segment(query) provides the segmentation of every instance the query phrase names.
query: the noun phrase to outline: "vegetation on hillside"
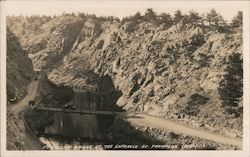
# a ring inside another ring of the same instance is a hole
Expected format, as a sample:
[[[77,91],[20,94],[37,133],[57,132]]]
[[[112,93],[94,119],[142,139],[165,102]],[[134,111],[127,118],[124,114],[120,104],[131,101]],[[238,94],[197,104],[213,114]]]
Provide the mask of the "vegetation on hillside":
[[[102,23],[103,22],[117,22],[122,24],[120,25],[126,24],[124,23],[129,22],[129,24],[127,32],[132,32],[136,30],[137,25],[143,22],[148,22],[152,23],[157,26],[163,25],[161,26],[166,29],[180,22],[187,24],[203,25],[208,26],[214,27],[218,29],[222,27],[238,27],[242,26],[243,22],[243,14],[240,10],[237,15],[230,21],[225,21],[223,17],[214,9],[212,9],[206,14],[200,15],[197,11],[191,10],[188,14],[184,14],[178,9],[172,16],[168,13],[162,12],[164,13],[157,14],[152,8],[148,8],[143,16],[139,11],[133,15],[126,17],[120,20],[119,18],[112,16],[102,16],[98,17],[94,14],[76,13],[62,13],[62,15],[54,16],[37,15],[27,16],[7,16],[7,22],[9,27],[13,26],[13,28],[11,29],[21,32],[21,35],[30,35],[41,31],[41,25],[42,25],[51,20],[60,17],[65,16],[80,17],[84,20],[91,19],[97,20]]]
[[[198,126],[204,126],[209,129],[219,130],[224,133],[231,129],[236,132],[242,128],[242,94],[241,90],[242,86],[240,77],[234,80],[238,83],[232,83],[234,75],[241,76],[237,70],[242,69],[242,65],[236,64],[237,60],[230,57],[236,51],[240,57],[242,53],[242,12],[238,13],[231,21],[226,21],[214,8],[206,14],[201,14],[193,10],[187,13],[177,10],[173,15],[168,13],[158,13],[149,8],[144,14],[138,12],[131,16],[125,17],[121,20],[115,17],[99,17],[82,13],[66,13],[53,17],[39,27],[38,31],[30,35],[28,28],[33,29],[32,23],[27,22],[23,25],[25,34],[19,33],[18,38],[27,40],[26,45],[30,45],[27,51],[33,56],[32,60],[38,69],[46,66],[49,70],[48,79],[57,84],[71,87],[76,86],[80,87],[86,84],[95,84],[95,77],[106,75],[111,77],[115,87],[122,92],[122,96],[118,99],[117,104],[127,110],[144,112],[151,114],[182,121],[187,124]],[[19,21],[12,23],[11,29],[17,34],[16,26]],[[25,40],[21,40],[22,45],[25,45]]]
[[[229,56],[229,60],[227,62],[226,73],[223,80],[221,80],[219,88],[219,92],[220,96],[223,101],[222,104],[225,109],[228,113],[233,114],[237,117],[240,115],[242,115],[243,109],[242,111],[242,106],[239,106],[239,104],[240,100],[243,95],[243,61],[241,57],[241,54],[237,53],[235,53]]]

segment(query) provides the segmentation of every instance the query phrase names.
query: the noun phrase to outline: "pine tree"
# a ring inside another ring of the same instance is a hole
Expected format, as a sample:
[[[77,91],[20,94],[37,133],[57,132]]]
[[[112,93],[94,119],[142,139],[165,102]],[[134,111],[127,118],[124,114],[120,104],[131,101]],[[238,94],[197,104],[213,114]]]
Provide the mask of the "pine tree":
[[[226,111],[230,113],[230,114],[235,113],[236,117],[237,115],[237,108],[239,105],[239,99],[242,97],[243,93],[243,65],[242,67],[243,62],[241,56],[241,54],[237,53],[235,53],[230,56],[229,55],[229,59],[227,63],[228,64],[226,68],[226,75],[225,73],[224,78],[219,84],[219,93],[220,97],[222,100],[222,106],[225,107]]]
[[[141,20],[142,16],[140,12],[137,12],[132,18],[132,19],[137,21],[140,20]]]
[[[154,12],[152,8],[148,8],[144,16],[145,20],[149,22],[155,22],[157,17],[156,12]]]
[[[158,20],[159,24],[165,23],[164,24],[167,26],[165,27],[170,27],[173,23],[173,21],[170,14],[162,13],[161,13],[159,17],[161,19]]]
[[[174,24],[176,24],[180,22],[184,16],[183,16],[181,11],[179,10],[177,10],[174,15],[174,19],[173,20]]]
[[[242,11],[239,11],[236,17],[233,18],[232,23],[233,28],[234,27],[238,27],[242,26],[243,22],[243,15]]]
[[[211,26],[219,26],[224,24],[225,22],[223,18],[220,14],[215,11],[215,9],[211,9],[210,13],[207,14],[206,19]]]
[[[196,24],[196,25],[199,24],[203,24],[203,20],[201,16],[200,17],[199,13],[192,10],[192,11],[189,12],[189,16],[188,17],[189,23]]]

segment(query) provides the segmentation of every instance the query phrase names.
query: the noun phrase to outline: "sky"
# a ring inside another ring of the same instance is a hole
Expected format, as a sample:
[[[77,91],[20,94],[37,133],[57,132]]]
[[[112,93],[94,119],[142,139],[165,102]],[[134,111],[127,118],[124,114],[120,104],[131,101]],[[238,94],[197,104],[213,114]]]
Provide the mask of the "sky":
[[[230,1],[168,1],[115,1],[106,1],[100,0],[88,1],[50,1],[46,0],[44,1],[9,1],[4,3],[2,10],[8,15],[28,15],[28,16],[36,14],[43,15],[56,15],[60,14],[64,12],[68,13],[75,12],[94,13],[98,16],[115,16],[121,18],[125,16],[133,15],[138,11],[143,14],[147,8],[151,8],[158,13],[166,12],[172,15],[176,10],[180,9],[184,13],[188,13],[191,9],[200,13],[200,14],[209,12],[213,8],[223,16],[225,20],[229,21],[236,15],[238,11],[242,11],[242,6],[245,5],[240,2]]]

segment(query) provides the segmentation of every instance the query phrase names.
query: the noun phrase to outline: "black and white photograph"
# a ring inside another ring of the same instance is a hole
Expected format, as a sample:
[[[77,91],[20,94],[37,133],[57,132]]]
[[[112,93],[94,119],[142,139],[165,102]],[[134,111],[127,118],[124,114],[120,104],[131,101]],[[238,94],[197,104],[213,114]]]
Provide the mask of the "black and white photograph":
[[[86,153],[107,156],[127,155],[157,156],[157,151],[161,156],[178,155],[186,156],[190,153],[198,153],[203,156],[219,156],[220,152],[238,156],[249,156],[249,72],[249,1],[67,1],[1,1],[1,18],[1,157],[28,156],[71,156],[82,156]]]

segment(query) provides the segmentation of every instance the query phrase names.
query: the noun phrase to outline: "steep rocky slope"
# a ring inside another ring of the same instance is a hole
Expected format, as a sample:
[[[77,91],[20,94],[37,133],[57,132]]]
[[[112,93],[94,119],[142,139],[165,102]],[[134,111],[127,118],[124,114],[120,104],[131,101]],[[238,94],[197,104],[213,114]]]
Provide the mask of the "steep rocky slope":
[[[7,25],[14,34],[16,35],[20,42],[20,43],[25,51],[28,48],[31,38],[35,38],[36,36],[42,32],[42,30],[40,26],[46,23],[53,18],[45,16],[42,17],[36,15],[34,16],[29,17],[31,18],[27,18],[23,16],[11,16],[6,18],[7,22]]]
[[[12,110],[8,108],[7,111],[7,150],[18,150],[23,149],[24,141],[24,125],[22,121],[14,114]]]
[[[8,99],[10,98],[17,97],[18,100],[24,97],[26,93],[26,90],[27,86],[34,76],[33,65],[32,67],[32,62],[28,57],[28,56],[27,52],[23,50],[16,36],[8,29],[7,34],[7,95]]]
[[[56,20],[52,20],[42,26],[42,33],[32,39],[28,49],[33,55],[30,55],[33,61],[35,67],[39,67],[46,66],[50,67],[53,66],[56,61],[62,59],[65,53],[66,53],[70,50],[78,35],[80,31],[83,20],[80,18],[76,18],[68,17],[64,18],[62,17]]]
[[[122,24],[116,21],[96,22],[96,19],[81,20],[79,17],[69,16],[63,16],[56,18],[41,26],[45,30],[30,41],[29,49],[32,54],[30,55],[36,68],[40,69],[43,67],[48,70],[48,78],[56,84],[72,87],[81,87],[85,85],[94,84],[98,81],[97,77],[104,76],[110,76],[116,89],[122,91],[122,96],[118,99],[117,104],[126,110],[133,111],[141,111],[150,114],[175,120],[198,127],[207,128],[219,133],[237,136],[242,136],[242,116],[235,117],[225,112],[221,105],[222,101],[218,94],[219,83],[222,79],[227,65],[228,57],[234,53],[238,53],[242,54],[242,32],[241,28],[230,28],[230,31],[223,32],[205,25],[200,25],[188,24],[181,21],[167,29],[160,26],[156,26],[149,22],[140,22],[136,27],[136,31],[127,33],[129,22]],[[242,106],[242,100],[240,100],[240,106]]]
[[[32,61],[28,58],[28,54],[24,51],[23,51],[21,46],[17,38],[12,32],[7,29],[7,95],[7,99],[16,97],[18,101],[25,96],[27,86],[31,80],[33,78],[34,74],[32,63]],[[7,109],[7,149],[9,150],[13,150],[22,149],[23,147],[24,129],[24,125],[22,121],[13,112],[8,104]],[[9,100],[8,103],[9,104]]]

